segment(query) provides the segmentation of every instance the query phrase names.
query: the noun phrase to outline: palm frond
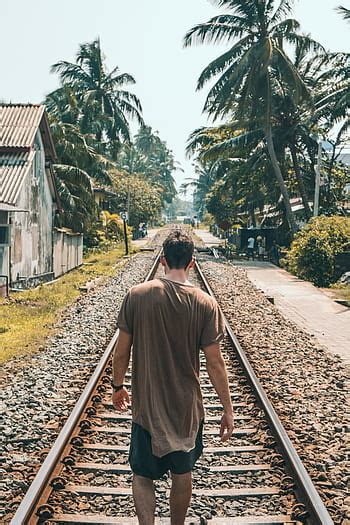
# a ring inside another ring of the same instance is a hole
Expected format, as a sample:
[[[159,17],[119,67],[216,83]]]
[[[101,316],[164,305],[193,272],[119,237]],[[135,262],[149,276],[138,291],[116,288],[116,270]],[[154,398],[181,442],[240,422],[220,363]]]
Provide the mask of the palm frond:
[[[296,0],[280,0],[280,2],[275,12],[271,18],[270,22],[271,26],[279,22],[287,16],[292,11],[295,1]]]
[[[239,26],[235,26],[230,24],[208,22],[208,23],[199,24],[190,29],[184,37],[184,47],[189,47],[190,45],[208,43],[221,44],[235,37],[241,37],[245,30],[245,29]]]
[[[336,9],[337,12],[341,14],[346,21],[349,21],[350,19],[350,9],[348,9],[342,6],[338,6]]]
[[[199,90],[203,87],[205,83],[212,79],[215,76],[223,71],[230,64],[235,60],[241,56],[246,50],[247,46],[252,43],[252,39],[253,39],[251,35],[247,35],[238,41],[231,49],[220,56],[216,59],[211,62],[203,71],[200,76],[197,83],[197,90]]]
[[[235,11],[237,13],[243,17],[247,19],[253,18],[256,13],[256,0],[210,0],[214,5]]]
[[[284,36],[284,37],[288,43],[298,46],[299,45],[303,45],[305,53],[311,51],[314,53],[326,54],[326,50],[325,50],[324,46],[310,37],[310,35],[306,34],[298,34],[292,31],[291,31]]]
[[[250,131],[215,144],[200,153],[200,158],[206,161],[224,157],[228,157],[232,160],[234,157],[241,158],[242,154],[241,148],[245,149],[248,148],[253,148],[263,139],[264,135],[263,131],[259,129]]]
[[[310,99],[310,93],[304,81],[301,77],[298,71],[284,51],[276,46],[274,49],[274,55],[275,63],[281,73],[282,78],[284,82],[288,85],[295,100],[297,102],[302,99]]]

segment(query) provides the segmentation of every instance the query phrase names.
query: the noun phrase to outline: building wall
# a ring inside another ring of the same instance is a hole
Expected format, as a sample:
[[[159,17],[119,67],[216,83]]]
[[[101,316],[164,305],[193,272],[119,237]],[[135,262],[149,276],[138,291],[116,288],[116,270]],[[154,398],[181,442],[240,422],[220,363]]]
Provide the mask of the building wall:
[[[5,296],[6,290],[6,279],[1,276],[8,276],[9,268],[9,247],[5,246],[0,246],[0,293],[0,297]],[[8,224],[8,212],[0,211],[0,224],[3,225]]]
[[[11,269],[11,282],[20,285],[21,281],[33,277],[37,277],[53,273],[53,240],[52,236],[53,220],[53,215],[55,207],[45,171],[45,153],[39,130],[35,142],[36,154],[31,168],[23,184],[19,198],[16,204],[20,209],[30,210],[26,212],[13,212],[12,225]]]
[[[74,234],[68,233],[62,230],[56,229],[54,232],[54,276],[55,278],[72,269],[82,264],[83,260],[83,234]]]

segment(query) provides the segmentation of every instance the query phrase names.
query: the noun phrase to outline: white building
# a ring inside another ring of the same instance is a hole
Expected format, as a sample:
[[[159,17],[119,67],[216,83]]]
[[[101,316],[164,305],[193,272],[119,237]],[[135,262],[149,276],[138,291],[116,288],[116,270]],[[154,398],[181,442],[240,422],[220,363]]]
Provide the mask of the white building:
[[[81,263],[82,253],[82,235],[72,234],[73,241],[69,238],[62,243],[65,233],[54,228],[55,217],[59,210],[59,201],[55,185],[52,165],[56,157],[55,151],[44,105],[24,105],[2,104],[0,108],[0,276],[0,282],[3,286],[7,280],[13,288],[25,288],[52,279],[56,276]],[[55,265],[55,257],[61,260],[63,250],[66,250],[69,263],[60,265],[60,272]],[[77,253],[72,256],[71,249]]]

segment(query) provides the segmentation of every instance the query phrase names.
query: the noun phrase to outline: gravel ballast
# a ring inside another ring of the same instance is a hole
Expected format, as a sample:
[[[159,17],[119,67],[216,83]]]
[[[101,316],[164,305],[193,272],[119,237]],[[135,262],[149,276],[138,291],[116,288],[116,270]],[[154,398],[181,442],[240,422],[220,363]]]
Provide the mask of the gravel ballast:
[[[56,328],[56,335],[50,338],[42,351],[32,356],[23,358],[17,357],[3,365],[3,375],[6,379],[6,385],[2,389],[0,397],[2,406],[3,420],[0,428],[2,437],[1,456],[1,503],[0,522],[7,523],[22,499],[42,461],[57,436],[112,336],[116,328],[116,320],[121,301],[130,287],[142,281],[151,267],[155,254],[151,253],[140,253],[129,260],[118,274],[85,295],[81,295],[73,305],[66,309]]]
[[[350,501],[348,489],[350,477],[346,453],[349,433],[349,414],[347,402],[349,379],[349,372],[338,357],[330,354],[316,342],[314,338],[297,327],[293,322],[286,320],[268,300],[261,291],[257,290],[248,278],[246,271],[225,261],[214,261],[201,257],[202,268],[221,306],[290,437],[335,523],[346,525],[350,525]]]
[[[336,524],[350,525],[350,505],[346,487],[350,479],[346,458],[346,373],[339,359],[330,355],[310,336],[282,317],[274,306],[250,282],[245,271],[226,262],[201,257],[202,267],[221,305],[300,456],[311,476]],[[89,293],[80,297],[76,303],[67,309],[58,327],[57,334],[49,340],[44,350],[22,362],[18,357],[3,366],[8,382],[1,394],[5,417],[2,433],[4,440],[2,456],[3,498],[7,510],[0,514],[0,521],[7,524],[23,497],[44,457],[53,443],[115,330],[116,317],[123,297],[129,288],[143,279],[152,263],[154,254],[139,254],[126,264],[120,273]],[[271,508],[261,507],[260,511],[278,512],[280,501],[271,498]],[[204,498],[202,502],[194,502],[194,507],[202,507],[203,512],[211,505]],[[105,509],[107,495],[94,510],[100,512]],[[235,512],[234,507],[227,509],[223,503],[222,508],[226,515]],[[130,506],[131,498],[125,497],[125,508]],[[112,501],[110,511],[113,515],[116,510]],[[161,503],[160,515],[166,512]],[[286,500],[286,509],[291,503]]]

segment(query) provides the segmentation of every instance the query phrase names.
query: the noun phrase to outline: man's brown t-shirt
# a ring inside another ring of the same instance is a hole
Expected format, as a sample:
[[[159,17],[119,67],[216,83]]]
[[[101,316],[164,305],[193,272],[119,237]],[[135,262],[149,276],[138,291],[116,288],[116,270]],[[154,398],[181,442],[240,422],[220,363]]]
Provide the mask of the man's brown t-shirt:
[[[207,294],[193,285],[174,282],[164,278],[151,281],[132,287],[124,299],[118,318],[118,328],[133,335],[132,366],[132,405],[133,421],[149,432],[151,436],[153,454],[160,457],[175,451],[189,451],[193,449],[200,423],[204,416],[204,412],[199,380],[199,350],[221,340],[224,334],[224,322],[216,301]]]

